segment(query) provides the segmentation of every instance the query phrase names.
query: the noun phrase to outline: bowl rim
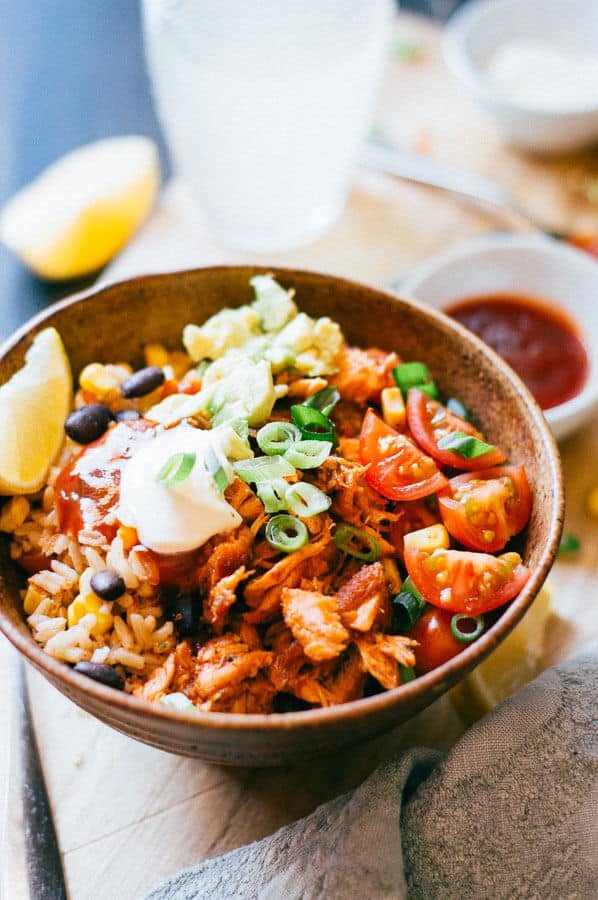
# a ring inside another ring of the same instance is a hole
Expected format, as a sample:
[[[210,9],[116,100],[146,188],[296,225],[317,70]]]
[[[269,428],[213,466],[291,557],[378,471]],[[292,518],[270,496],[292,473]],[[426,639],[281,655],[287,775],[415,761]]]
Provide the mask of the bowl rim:
[[[548,107],[508,98],[486,81],[481,70],[473,61],[467,47],[467,40],[473,26],[479,23],[490,12],[508,15],[510,9],[518,4],[519,0],[472,0],[456,10],[446,23],[443,39],[443,56],[448,69],[469,88],[479,100],[489,102],[506,112],[515,112],[523,116],[532,115],[549,119],[561,120],[563,125],[571,117],[598,115],[598,103],[582,103],[574,106]]]
[[[593,268],[598,292],[598,265],[587,253],[558,239],[542,234],[492,233],[471,237],[458,242],[447,250],[428,258],[409,272],[399,283],[399,288],[404,288],[406,292],[432,308],[443,310],[445,305],[438,305],[419,297],[417,293],[423,283],[454,263],[495,251],[510,251],[517,254],[538,251],[550,256],[564,266],[585,267],[589,274]],[[568,400],[543,412],[549,423],[556,427],[572,417],[589,415],[598,404],[598,381],[590,376],[579,393]],[[589,341],[583,324],[564,302],[547,297],[537,296],[538,301],[562,310],[578,328],[587,351],[591,368],[598,368],[598,341]]]
[[[492,363],[511,384],[523,401],[548,450],[554,508],[550,526],[539,561],[524,588],[490,629],[455,657],[430,672],[396,688],[368,697],[328,707],[282,713],[252,714],[195,711],[188,713],[180,712],[106,686],[76,672],[65,663],[50,656],[35,642],[31,634],[22,632],[0,604],[0,630],[19,652],[40,671],[69,688],[68,696],[76,702],[77,694],[83,693],[101,706],[107,704],[126,713],[153,718],[156,722],[173,723],[224,732],[246,732],[299,731],[392,709],[399,699],[409,701],[430,690],[433,699],[445,691],[434,692],[434,688],[460,671],[465,675],[479,656],[479,663],[504,639],[522,617],[539,592],[556,556],[563,526],[564,512],[564,491],[561,461],[555,440],[538,405],[524,384],[494,351],[461,325],[436,309],[421,304],[413,298],[403,298],[383,289],[334,275],[308,270],[277,266],[247,265],[216,265],[172,272],[138,276],[89,288],[50,305],[27,321],[0,345],[0,358],[45,326],[55,313],[74,305],[90,302],[124,284],[158,285],[174,278],[184,278],[201,272],[250,271],[256,274],[271,273],[290,282],[295,277],[315,278],[358,289],[410,308],[426,318],[451,329],[466,343],[489,358]]]

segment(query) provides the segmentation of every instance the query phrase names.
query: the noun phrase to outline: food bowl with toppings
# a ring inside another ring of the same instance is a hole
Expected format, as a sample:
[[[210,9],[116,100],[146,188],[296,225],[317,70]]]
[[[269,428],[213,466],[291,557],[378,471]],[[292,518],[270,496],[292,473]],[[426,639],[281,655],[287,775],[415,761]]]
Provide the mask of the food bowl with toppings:
[[[526,383],[543,409],[555,436],[560,440],[590,421],[598,408],[598,380],[595,373],[598,363],[598,266],[591,256],[560,241],[537,235],[490,234],[460,242],[446,252],[430,258],[410,272],[400,284],[404,292],[453,316],[490,344],[517,372]]]
[[[573,151],[598,139],[598,5],[593,0],[486,0],[479,0],[464,5],[450,20],[445,31],[444,54],[446,63],[471,98],[494,119],[507,140],[520,147],[541,153],[557,153]]]
[[[363,739],[411,717],[471,670],[515,625],[537,594],[556,552],[562,521],[562,485],[557,451],[540,410],[508,366],[465,329],[434,311],[343,279],[297,271],[222,267],[134,279],[64,301],[36,318],[5,344],[0,357],[0,411],[6,433],[16,435],[0,452],[2,557],[0,565],[0,625],[5,634],[57,688],[105,722],[157,747],[232,764],[278,764]]]

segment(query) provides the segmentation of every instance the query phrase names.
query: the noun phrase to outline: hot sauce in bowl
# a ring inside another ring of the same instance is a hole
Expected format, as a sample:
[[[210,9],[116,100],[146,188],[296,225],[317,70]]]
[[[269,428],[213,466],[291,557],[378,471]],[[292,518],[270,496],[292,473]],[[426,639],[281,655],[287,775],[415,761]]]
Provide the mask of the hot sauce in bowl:
[[[445,311],[476,334],[503,357],[527,385],[542,409],[551,409],[575,397],[584,389],[589,373],[589,359],[575,322],[561,310],[538,299],[522,295],[502,294],[489,294],[462,300],[445,307]]]

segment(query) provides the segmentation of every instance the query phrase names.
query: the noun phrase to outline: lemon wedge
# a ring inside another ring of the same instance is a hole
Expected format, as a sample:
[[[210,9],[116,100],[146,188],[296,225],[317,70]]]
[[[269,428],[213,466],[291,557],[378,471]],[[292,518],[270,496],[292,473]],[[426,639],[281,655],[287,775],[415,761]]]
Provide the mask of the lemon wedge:
[[[51,165],[32,182],[11,198],[0,215],[0,238],[38,277],[49,280],[64,280],[79,277],[99,269],[117,253],[137,229],[153,206],[160,181],[158,150],[154,142],[143,136],[123,136],[98,141],[77,149]]]
[[[64,439],[64,422],[72,403],[72,379],[70,366],[61,338],[54,327],[43,329],[35,338],[25,357],[25,364],[0,389],[0,494],[25,494],[35,492],[43,485],[50,467],[60,449]]]
[[[546,635],[551,621],[556,615],[553,609],[550,592],[545,586],[524,617],[502,643],[472,672],[450,691],[451,699],[463,719],[469,724],[480,718],[539,674],[550,663],[545,659]]]

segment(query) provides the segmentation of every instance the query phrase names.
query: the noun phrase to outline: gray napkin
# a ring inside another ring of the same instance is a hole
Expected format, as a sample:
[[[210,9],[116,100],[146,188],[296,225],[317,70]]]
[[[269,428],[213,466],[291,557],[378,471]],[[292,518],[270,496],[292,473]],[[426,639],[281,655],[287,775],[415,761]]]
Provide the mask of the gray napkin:
[[[149,895],[148,900],[338,900],[389,898],[417,900],[528,898],[534,900],[589,900],[598,896],[598,729],[595,709],[598,679],[598,645],[549,670],[472,727],[447,755],[424,749],[413,749],[380,766],[358,789],[319,807],[314,813],[260,841],[206,861],[174,875]]]

